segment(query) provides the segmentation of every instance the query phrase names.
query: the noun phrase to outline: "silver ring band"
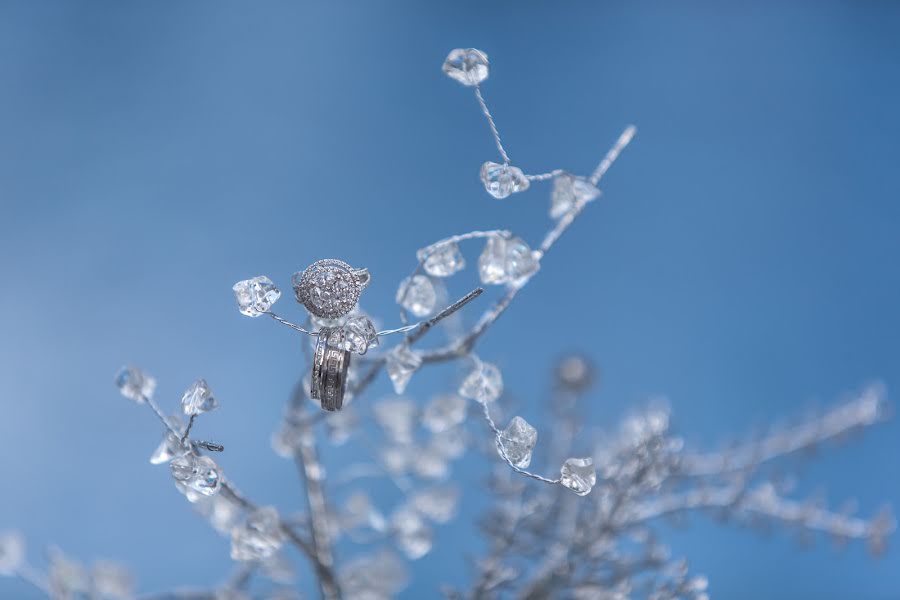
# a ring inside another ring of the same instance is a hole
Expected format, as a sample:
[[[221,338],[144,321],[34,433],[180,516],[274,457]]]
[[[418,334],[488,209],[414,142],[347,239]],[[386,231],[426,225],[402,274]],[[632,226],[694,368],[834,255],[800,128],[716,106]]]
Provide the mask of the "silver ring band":
[[[348,371],[351,357],[351,353],[343,348],[343,330],[338,328],[322,328],[319,333],[313,360],[311,383],[311,398],[320,400],[322,409],[328,411],[336,411],[341,410],[346,389]]]

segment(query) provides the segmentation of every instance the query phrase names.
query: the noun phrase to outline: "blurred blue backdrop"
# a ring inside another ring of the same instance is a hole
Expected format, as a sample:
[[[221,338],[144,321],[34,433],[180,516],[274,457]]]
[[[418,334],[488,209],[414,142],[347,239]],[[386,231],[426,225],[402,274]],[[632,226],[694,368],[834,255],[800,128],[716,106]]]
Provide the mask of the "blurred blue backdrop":
[[[298,372],[298,339],[282,328],[238,315],[229,286],[239,279],[265,272],[287,288],[289,274],[318,258],[336,255],[375,273],[364,307],[392,323],[395,284],[414,266],[414,250],[451,233],[505,226],[534,242],[546,228],[549,185],[497,202],[483,193],[476,171],[497,153],[471,93],[440,73],[442,59],[452,47],[479,46],[491,56],[492,74],[484,88],[514,162],[530,173],[560,167],[587,173],[627,123],[638,124],[638,138],[605,179],[605,193],[544,261],[543,270],[489,335],[479,353],[500,366],[524,416],[540,415],[552,359],[570,348],[584,349],[600,364],[603,379],[586,410],[591,423],[606,429],[653,394],[669,396],[679,430],[695,445],[709,449],[762,423],[796,415],[878,378],[899,389],[900,197],[900,4],[889,2],[746,3],[538,2],[81,2],[6,0],[0,6],[0,274],[7,291],[0,296],[0,529],[16,527],[28,535],[33,560],[51,542],[80,558],[115,557],[137,567],[141,591],[216,583],[229,575],[228,546],[196,516],[170,483],[167,470],[146,463],[161,434],[150,414],[118,396],[110,381],[121,363],[138,363],[159,378],[159,398],[169,407],[197,375],[208,378],[223,407],[200,423],[199,432],[228,446],[220,462],[250,497],[289,510],[300,505],[293,466],[270,452],[268,439]],[[801,550],[785,531],[766,538],[697,518],[667,539],[676,556],[688,556],[719,598],[894,598],[900,585],[897,549],[874,562],[859,543],[838,552],[825,541]],[[834,503],[855,497],[866,516],[886,501],[900,502],[900,426],[895,419],[845,447],[827,450],[801,474],[801,493],[823,484]],[[464,583],[477,534],[473,524],[485,458],[473,454],[454,473],[472,486],[456,525],[438,530],[436,551],[419,562],[407,598],[431,597],[437,582]],[[35,594],[19,582],[2,579],[0,598],[30,599]],[[554,322],[565,334],[547,337],[528,330]],[[411,395],[424,399],[435,386],[413,381]],[[280,311],[298,317],[285,296]]]

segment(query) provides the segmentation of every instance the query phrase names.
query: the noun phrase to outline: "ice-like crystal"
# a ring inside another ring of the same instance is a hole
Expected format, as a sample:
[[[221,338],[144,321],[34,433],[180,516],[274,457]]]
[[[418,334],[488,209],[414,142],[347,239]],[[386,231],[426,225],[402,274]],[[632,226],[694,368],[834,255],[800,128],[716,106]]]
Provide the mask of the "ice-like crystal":
[[[281,292],[267,276],[258,276],[253,278],[236,283],[233,288],[240,312],[246,316],[257,317],[269,311],[274,303],[280,298]]]
[[[454,242],[443,241],[432,245],[418,251],[417,256],[418,260],[423,263],[423,267],[428,274],[435,277],[447,277],[452,275],[461,270],[465,267],[465,260],[457,244]]]
[[[483,403],[490,403],[497,399],[503,392],[503,383],[502,376],[498,368],[494,365],[487,363],[479,363],[469,374],[464,380],[459,389],[459,394],[464,397]]]
[[[345,349],[363,356],[369,348],[378,346],[379,342],[376,328],[370,319],[363,315],[349,317],[343,327]]]
[[[352,530],[364,527],[368,527],[375,531],[384,532],[388,523],[382,514],[372,503],[368,496],[362,492],[355,492],[348,497],[344,504],[344,511],[341,517],[341,526],[346,530]]]
[[[12,576],[24,565],[25,557],[25,542],[24,538],[20,533],[12,531],[0,532],[0,576]]]
[[[455,427],[444,431],[435,433],[432,437],[429,443],[429,449],[445,459],[455,459],[460,457],[465,453],[467,446],[466,432],[463,428]]]
[[[428,448],[418,449],[411,458],[411,465],[417,475],[425,479],[436,480],[440,480],[446,478],[449,473],[448,457],[441,449],[429,444]]]
[[[461,423],[465,419],[468,405],[465,399],[455,394],[445,394],[434,397],[427,405],[423,414],[423,425],[432,432],[441,432],[456,426]]]
[[[283,542],[283,533],[281,529],[279,514],[274,507],[261,507],[250,513],[244,523],[233,530],[231,537],[231,559],[246,561],[259,560],[269,557],[281,547]]]
[[[411,504],[419,513],[437,523],[445,523],[451,520],[455,514],[459,500],[460,490],[454,486],[437,486],[415,493],[411,499]]]
[[[412,434],[418,410],[415,404],[409,399],[400,397],[383,400],[375,404],[374,409],[375,418],[392,440],[401,444],[411,443],[412,439]]]
[[[89,578],[83,566],[78,562],[68,557],[59,548],[51,547],[48,551],[49,560],[48,575],[48,581],[50,589],[50,596],[55,599],[68,599],[76,597],[87,592],[89,587]]]
[[[217,494],[209,497],[203,495],[194,505],[195,510],[209,521],[213,528],[220,533],[229,535],[237,523],[241,513],[240,508],[232,501],[223,494]]]
[[[580,496],[585,496],[589,493],[596,482],[596,474],[592,458],[589,457],[585,458],[570,458],[566,460],[561,469],[561,484],[568,488]]]
[[[217,400],[211,391],[207,383],[204,379],[200,378],[193,383],[184,393],[181,400],[182,410],[185,415],[194,416],[217,409],[219,405]]]
[[[530,182],[520,168],[507,164],[503,164],[487,161],[481,166],[480,177],[487,192],[496,199],[503,199],[514,193],[523,192],[529,188]]]
[[[506,238],[498,235],[493,235],[488,238],[485,248],[479,259],[479,272],[481,281],[486,284],[503,284],[520,285],[538,270],[540,266],[539,258],[524,241],[517,237]]]
[[[349,560],[339,572],[342,592],[349,599],[376,600],[391,600],[406,586],[409,580],[409,574],[405,562],[394,553],[383,548],[374,554],[369,554]]]
[[[345,395],[345,402],[343,410],[328,414],[325,418],[327,430],[327,435],[330,442],[336,446],[344,444],[350,437],[354,429],[359,423],[359,419],[357,413],[351,408],[347,406],[347,398]]]
[[[218,466],[211,458],[204,456],[199,456],[189,453],[174,459],[170,462],[170,469],[174,479],[190,490],[206,496],[210,496],[218,493],[221,482],[221,477]]]
[[[152,397],[156,387],[156,380],[152,377],[144,373],[137,367],[127,366],[120,369],[115,378],[115,382],[122,396],[130,399],[140,404]]]
[[[111,561],[102,560],[94,563],[91,572],[91,578],[92,598],[101,598],[107,600],[130,600],[134,598],[134,578],[132,574],[125,566]]]
[[[151,464],[161,464],[167,462],[189,450],[181,444],[180,436],[175,435],[172,431],[166,429],[164,437],[150,458]],[[183,423],[181,419],[178,415],[174,415],[167,418],[168,423],[176,431],[183,431]]]
[[[466,86],[477,86],[489,76],[489,64],[487,55],[482,51],[472,48],[466,49],[455,49],[451,51],[445,60],[442,69],[445,74]]]
[[[396,536],[396,542],[401,551],[411,560],[416,560],[428,554],[432,547],[432,533],[419,514],[412,506],[404,505],[394,511],[391,516],[391,524]]]
[[[515,416],[501,433],[499,437],[499,443],[512,464],[519,468],[525,468],[530,465],[532,454],[537,438],[537,430],[519,416]]]
[[[266,578],[276,583],[283,584],[290,584],[296,581],[297,575],[294,566],[282,552],[275,552],[262,561],[261,565],[262,571]],[[267,596],[267,600],[272,600],[271,596]]]
[[[401,343],[388,354],[386,360],[386,367],[396,393],[401,395],[405,390],[414,372],[419,369],[422,363],[422,359],[420,354],[413,350],[405,343]]]
[[[271,447],[275,453],[284,458],[293,458],[296,451],[299,447],[302,433],[299,427],[298,427],[286,419],[281,428],[273,433],[271,440]]]
[[[260,560],[273,556],[281,547],[284,539],[278,512],[274,507],[269,506],[258,508],[249,513],[243,523],[233,529],[231,537],[232,544],[231,557],[236,560]]]
[[[561,173],[554,178],[554,185],[551,198],[550,216],[557,219],[565,215],[575,207],[593,200],[600,195],[601,191],[585,178],[565,173]]]
[[[427,276],[421,275],[414,275],[413,277],[404,279],[399,286],[396,296],[396,302],[408,310],[417,317],[423,317],[428,315],[434,310],[437,299],[437,293],[433,283]]]
[[[410,445],[392,445],[383,446],[380,453],[380,459],[383,466],[391,475],[398,476],[405,474],[408,471],[413,458],[414,451]]]

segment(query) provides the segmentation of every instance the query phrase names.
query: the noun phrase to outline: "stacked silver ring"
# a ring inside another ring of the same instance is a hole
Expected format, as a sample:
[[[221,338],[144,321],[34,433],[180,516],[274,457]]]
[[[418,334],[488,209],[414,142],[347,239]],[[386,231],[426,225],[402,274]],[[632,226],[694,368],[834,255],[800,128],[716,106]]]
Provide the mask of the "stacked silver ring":
[[[311,377],[311,399],[320,400],[322,409],[328,411],[336,411],[341,410],[346,389],[348,371],[350,363],[351,353],[345,349],[343,342],[344,333],[341,328],[326,328],[320,329],[314,354]]]

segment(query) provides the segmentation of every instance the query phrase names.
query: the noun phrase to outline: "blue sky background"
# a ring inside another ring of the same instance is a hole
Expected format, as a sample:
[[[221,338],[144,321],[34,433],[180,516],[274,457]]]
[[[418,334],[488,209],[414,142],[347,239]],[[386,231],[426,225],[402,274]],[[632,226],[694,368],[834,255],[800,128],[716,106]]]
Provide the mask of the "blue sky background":
[[[110,381],[121,363],[138,363],[159,378],[159,398],[170,407],[196,376],[207,377],[223,408],[200,423],[198,433],[226,444],[222,467],[255,500],[289,509],[300,505],[293,466],[269,452],[269,437],[299,368],[299,341],[286,330],[237,314],[229,286],[239,279],[265,272],[287,288],[290,273],[321,257],[338,256],[373,271],[364,307],[393,323],[395,284],[414,266],[414,250],[451,233],[504,226],[536,242],[548,225],[546,184],[501,202],[486,196],[477,178],[479,165],[497,154],[471,93],[440,73],[441,60],[454,47],[479,46],[491,56],[492,74],[484,89],[514,162],[530,173],[559,167],[587,173],[627,123],[639,125],[638,138],[605,180],[605,193],[546,258],[541,272],[485,340],[479,354],[500,365],[523,417],[540,418],[552,358],[569,349],[586,350],[602,368],[602,381],[585,408],[587,420],[604,429],[655,394],[669,397],[679,431],[695,446],[713,448],[757,426],[828,403],[876,378],[899,390],[900,196],[900,4],[888,2],[647,3],[643,2],[76,2],[0,1],[0,331],[0,529],[18,527],[28,535],[33,559],[50,542],[83,559],[114,557],[136,566],[142,591],[219,582],[229,574],[227,547],[173,489],[166,470],[146,463],[161,434],[150,415],[118,397]],[[717,598],[895,598],[900,586],[897,548],[873,562],[859,543],[838,552],[826,541],[800,550],[786,531],[767,537],[697,519],[668,537],[675,555],[688,556]],[[834,504],[856,497],[864,515],[900,498],[900,421],[894,420],[841,448],[827,450],[801,472],[800,491],[824,487]],[[419,562],[407,598],[431,597],[435,581],[465,582],[484,460],[475,454],[457,466],[456,475],[473,486],[456,526],[439,529],[437,551]],[[410,394],[421,399],[452,381],[452,373],[412,383]],[[0,598],[31,599],[32,590],[4,578]],[[301,313],[286,296],[279,308],[290,317]]]

